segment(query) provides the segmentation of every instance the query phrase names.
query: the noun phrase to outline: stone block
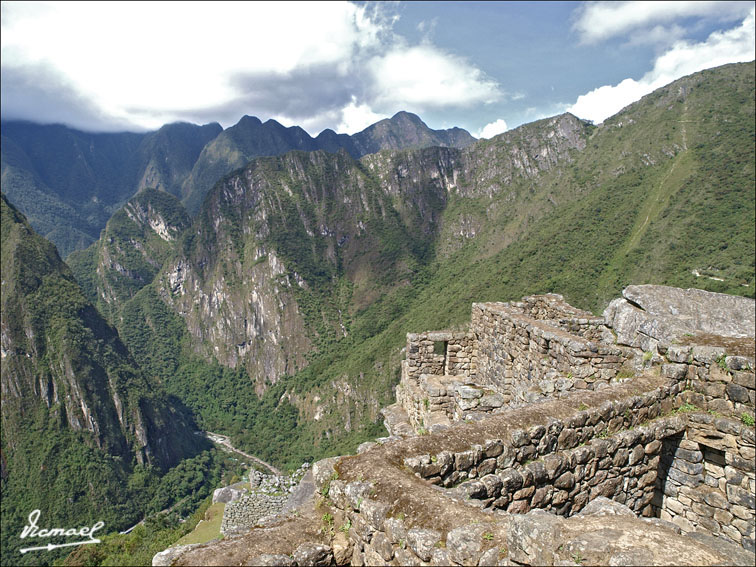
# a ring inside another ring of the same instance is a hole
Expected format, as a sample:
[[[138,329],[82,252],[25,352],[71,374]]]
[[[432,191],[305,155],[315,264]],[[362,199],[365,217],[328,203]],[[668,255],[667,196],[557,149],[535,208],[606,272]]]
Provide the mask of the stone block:
[[[433,549],[435,545],[441,538],[441,534],[434,530],[419,528],[414,528],[407,531],[406,542],[409,548],[423,561],[430,561]]]
[[[400,548],[395,550],[395,560],[398,565],[407,566],[413,567],[421,565],[421,560],[413,553],[408,549],[404,548]]]
[[[747,404],[750,400],[748,390],[744,387],[734,383],[727,384],[726,390],[728,398],[735,402]]]
[[[458,527],[450,531],[447,535],[446,546],[450,559],[457,564],[464,565],[477,565],[481,556],[484,533],[491,531],[490,526],[478,524]]]
[[[575,479],[573,473],[568,471],[560,475],[554,482],[554,487],[565,490],[570,490],[574,487],[575,483]]]
[[[511,467],[514,463],[517,456],[517,453],[509,447],[504,446],[501,454],[497,458],[497,469],[502,470]]]
[[[391,541],[385,533],[378,531],[373,536],[370,545],[381,557],[385,562],[392,561],[394,554],[394,550]]]
[[[330,547],[326,545],[314,543],[303,543],[297,547],[293,554],[293,558],[297,565],[302,565],[323,566],[330,565],[333,559],[333,555]]]
[[[395,518],[387,518],[384,522],[384,528],[387,538],[394,544],[398,544],[402,539],[406,541],[407,531],[402,520]]]
[[[663,508],[677,515],[684,514],[685,510],[684,506],[675,498],[665,497],[663,500]]]
[[[548,485],[540,488],[536,489],[531,499],[531,508],[544,508],[551,503],[551,498],[553,491],[553,487]]]
[[[727,500],[731,503],[753,510],[756,505],[756,499],[753,494],[737,486],[728,483],[727,488]]]
[[[503,451],[503,443],[499,438],[494,440],[486,440],[483,445],[483,454],[484,458],[495,458],[501,455]]]
[[[370,526],[377,530],[382,530],[389,507],[387,504],[377,501],[365,498],[360,505],[360,512],[364,517]]]
[[[691,476],[701,475],[704,470],[704,466],[702,462],[692,463],[685,460],[675,459],[672,467],[670,470],[670,474],[673,470],[677,470]]]

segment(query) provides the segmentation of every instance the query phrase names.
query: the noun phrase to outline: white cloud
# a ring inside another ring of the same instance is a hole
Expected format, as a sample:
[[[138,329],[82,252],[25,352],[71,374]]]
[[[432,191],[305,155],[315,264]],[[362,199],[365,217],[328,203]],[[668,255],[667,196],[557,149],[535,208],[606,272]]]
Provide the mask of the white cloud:
[[[751,12],[739,26],[723,32],[713,32],[705,41],[698,43],[678,41],[655,61],[654,68],[637,81],[629,78],[614,86],[606,85],[580,96],[568,111],[582,118],[600,122],[652,91],[688,74],[729,63],[753,61],[756,47],[755,24],[755,10],[751,7]]]
[[[380,114],[373,112],[367,104],[357,104],[356,97],[352,97],[351,102],[341,110],[341,121],[335,130],[340,133],[353,134],[362,130],[385,117]]]
[[[594,43],[633,32],[645,34],[644,30],[637,29],[647,27],[654,28],[662,24],[685,18],[699,17],[711,18],[721,21],[732,21],[745,17],[754,3],[749,2],[695,1],[691,2],[669,1],[638,1],[616,2],[592,2],[584,4],[578,12],[573,28],[579,35],[582,43]],[[662,38],[656,33],[649,36],[648,40],[657,41]]]
[[[2,3],[2,72],[14,70],[17,83],[14,88],[3,87],[3,115],[34,120],[34,116],[15,116],[30,107],[18,98],[26,69],[45,69],[102,118],[152,129],[172,120],[218,120],[227,127],[245,113],[291,121],[319,129],[339,123],[339,128],[353,129],[372,116],[392,115],[399,110],[468,106],[498,99],[498,84],[462,58],[443,51],[425,40],[420,46],[408,46],[392,29],[397,19],[390,4],[358,4],[343,2],[86,2]]]
[[[379,107],[391,106],[401,102],[414,110],[421,110],[427,108],[450,106],[469,106],[474,104],[495,102],[503,96],[498,84],[462,58],[444,52],[430,45],[426,44],[412,47],[408,47],[400,45],[384,54],[373,58],[369,63],[371,76],[376,87],[375,104]]]
[[[489,139],[508,130],[508,126],[504,119],[497,119],[497,120],[486,125],[479,131],[477,133],[476,137],[485,139]]]

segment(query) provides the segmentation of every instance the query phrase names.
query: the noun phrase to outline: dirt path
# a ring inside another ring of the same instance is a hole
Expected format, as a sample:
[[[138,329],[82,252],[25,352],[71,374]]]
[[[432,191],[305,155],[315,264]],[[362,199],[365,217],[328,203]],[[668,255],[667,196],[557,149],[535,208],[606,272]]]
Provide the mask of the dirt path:
[[[223,446],[234,452],[238,453],[260,465],[265,467],[275,475],[280,476],[285,476],[282,472],[268,463],[252,455],[246,453],[234,447],[231,443],[229,438],[221,434],[205,431],[204,433],[206,437],[215,443]]]

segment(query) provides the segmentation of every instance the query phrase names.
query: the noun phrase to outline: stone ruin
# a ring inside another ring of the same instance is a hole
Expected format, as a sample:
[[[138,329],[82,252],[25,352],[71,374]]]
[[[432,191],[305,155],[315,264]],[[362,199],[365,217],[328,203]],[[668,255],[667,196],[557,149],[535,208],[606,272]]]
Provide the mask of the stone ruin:
[[[244,564],[308,565],[538,565],[753,564],[755,535],[754,332],[756,317],[753,300],[700,291],[654,286],[630,286],[598,317],[568,305],[560,295],[531,296],[514,303],[473,303],[470,327],[466,332],[441,331],[409,334],[395,404],[384,410],[389,437],[359,446],[357,455],[328,458],[313,465],[312,476],[319,496],[297,516],[280,523],[256,528],[240,537],[184,551],[174,564],[213,564],[213,556]],[[312,525],[330,518],[317,532]]]
[[[310,468],[310,463],[304,463],[301,467],[289,476],[283,476],[266,474],[253,468],[249,471],[249,490],[240,483],[235,487],[225,487],[216,490],[213,495],[213,503],[220,502],[225,503],[221,525],[221,533],[225,536],[245,531],[261,523],[265,523],[283,511],[290,497]]]

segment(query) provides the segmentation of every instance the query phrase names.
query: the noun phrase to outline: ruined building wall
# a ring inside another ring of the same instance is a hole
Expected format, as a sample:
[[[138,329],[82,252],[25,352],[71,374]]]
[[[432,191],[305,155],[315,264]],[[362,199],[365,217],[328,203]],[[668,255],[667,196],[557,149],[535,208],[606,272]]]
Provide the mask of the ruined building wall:
[[[726,347],[708,346],[690,346],[674,345],[665,350],[665,356],[669,363],[662,365],[662,372],[669,377],[680,380],[684,379],[691,391],[689,402],[704,409],[719,412],[752,412],[756,402],[756,383],[751,360],[743,356],[728,356]]]
[[[521,405],[549,398],[560,397],[573,390],[596,389],[608,384],[617,374],[625,360],[621,349],[613,345],[592,341],[562,329],[548,321],[533,319],[509,304],[497,303],[476,304],[472,308],[471,328],[478,338],[478,369],[476,380],[479,384],[489,385],[502,394],[510,405]],[[585,335],[591,325],[585,318]]]
[[[655,515],[676,524],[685,533],[704,530],[716,536],[724,536],[753,552],[755,548],[756,504],[754,497],[756,490],[756,478],[754,467],[754,428],[734,420],[709,414],[691,414],[689,418],[687,430],[681,434],[667,438],[664,442],[659,470],[659,490],[654,503]]]

